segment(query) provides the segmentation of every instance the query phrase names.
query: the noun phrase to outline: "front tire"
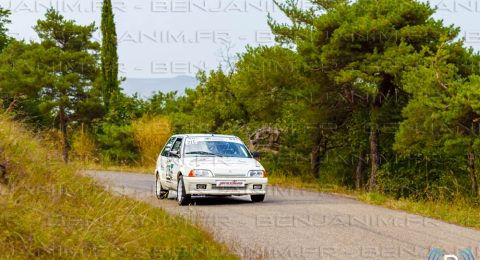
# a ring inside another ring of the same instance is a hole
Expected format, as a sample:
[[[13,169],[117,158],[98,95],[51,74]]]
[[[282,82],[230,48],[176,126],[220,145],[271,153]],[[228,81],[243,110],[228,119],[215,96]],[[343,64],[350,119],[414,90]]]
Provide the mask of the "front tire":
[[[191,199],[191,195],[186,194],[186,192],[183,177],[181,174],[178,179],[177,188],[177,201],[180,206],[188,205],[190,203]]]
[[[250,196],[252,201],[252,202],[256,203],[259,202],[263,202],[265,198],[265,195],[252,195]]]
[[[156,174],[156,187],[155,191],[157,199],[161,200],[166,199],[167,199],[169,194],[169,190],[167,190],[163,189],[160,179],[158,174]]]

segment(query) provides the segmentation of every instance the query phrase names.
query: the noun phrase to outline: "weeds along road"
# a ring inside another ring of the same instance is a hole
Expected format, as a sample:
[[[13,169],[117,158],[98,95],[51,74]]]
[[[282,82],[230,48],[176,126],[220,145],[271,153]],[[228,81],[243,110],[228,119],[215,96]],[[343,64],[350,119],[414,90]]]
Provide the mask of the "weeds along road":
[[[153,175],[90,171],[85,173],[101,182],[110,191],[147,202],[154,206],[164,208],[168,213],[181,215],[199,224],[211,232],[217,240],[227,243],[233,251],[243,259],[259,258],[264,259],[427,259],[432,248],[437,248],[447,254],[457,255],[458,259],[462,259],[459,252],[469,247],[479,259],[480,231],[462,227],[415,215],[366,204],[355,200],[328,194],[292,189],[269,187],[265,203],[251,203],[249,197],[197,198],[192,206],[180,207],[175,200],[175,193],[171,192],[168,200],[157,200],[154,194],[155,179]]]

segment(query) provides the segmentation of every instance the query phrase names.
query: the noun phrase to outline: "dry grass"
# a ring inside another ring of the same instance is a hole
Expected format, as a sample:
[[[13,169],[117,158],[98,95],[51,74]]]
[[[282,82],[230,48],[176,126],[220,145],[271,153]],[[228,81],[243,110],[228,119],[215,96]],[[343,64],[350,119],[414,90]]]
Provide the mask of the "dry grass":
[[[132,165],[121,165],[109,164],[87,163],[78,161],[77,163],[81,169],[86,170],[107,171],[111,171],[136,173],[151,174],[153,175],[155,170],[155,166]]]
[[[107,258],[150,259],[154,258],[167,259],[190,259],[235,258],[225,247],[215,242],[210,235],[191,224],[182,218],[169,216],[162,210],[137,201],[122,197],[115,197],[98,186],[90,179],[77,173],[76,167],[64,165],[57,153],[28,132],[20,125],[12,122],[4,116],[0,115],[0,162],[8,161],[8,179],[6,185],[0,186],[0,258],[18,258],[103,259]]]
[[[274,173],[269,175],[269,184],[283,187],[292,188],[304,189],[313,191],[333,193],[337,193],[337,194],[349,196],[349,197],[358,195],[359,193],[342,186],[326,184],[322,184],[312,178],[295,176],[287,176],[280,174],[276,174]]]
[[[432,218],[437,219],[450,223],[474,228],[480,230],[480,209],[479,202],[473,199],[459,198],[453,201],[416,201],[409,199],[401,199],[397,200],[377,193],[365,193],[356,197],[365,202],[393,209],[403,210],[409,212]]]
[[[480,230],[480,202],[473,199],[459,198],[453,201],[417,201],[410,199],[396,199],[377,193],[370,193],[351,190],[344,187],[333,185],[327,185],[319,183],[313,180],[297,177],[287,177],[283,175],[278,175],[272,174],[269,178],[269,184],[285,187],[306,189],[315,191],[332,193],[357,199],[367,203],[382,206],[388,208],[400,210],[444,221],[450,223],[474,228]]]
[[[147,115],[137,120],[132,123],[133,135],[136,144],[139,148],[141,153],[142,165],[149,165],[154,166],[159,153],[168,139],[171,135],[172,130],[171,126],[170,121],[167,117],[155,116],[149,116]]]
[[[88,132],[82,124],[80,129],[76,132],[73,138],[71,156],[77,160],[87,163],[93,162],[96,156],[95,155],[96,151],[95,142],[92,136],[90,136]]]

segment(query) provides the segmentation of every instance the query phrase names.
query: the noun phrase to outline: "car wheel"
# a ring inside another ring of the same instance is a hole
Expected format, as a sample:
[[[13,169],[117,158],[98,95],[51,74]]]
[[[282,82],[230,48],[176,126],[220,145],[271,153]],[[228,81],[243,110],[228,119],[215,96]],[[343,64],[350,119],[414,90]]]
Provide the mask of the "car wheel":
[[[265,198],[265,195],[251,195],[251,198],[252,202],[263,202]]]
[[[161,199],[160,200],[168,198],[169,192],[169,190],[166,190],[162,188],[160,179],[158,174],[156,174],[156,188],[155,190],[157,199]]]
[[[178,204],[182,206],[184,205],[188,205],[190,201],[191,197],[191,196],[186,194],[185,185],[184,186],[183,176],[179,176],[177,186],[177,200]]]

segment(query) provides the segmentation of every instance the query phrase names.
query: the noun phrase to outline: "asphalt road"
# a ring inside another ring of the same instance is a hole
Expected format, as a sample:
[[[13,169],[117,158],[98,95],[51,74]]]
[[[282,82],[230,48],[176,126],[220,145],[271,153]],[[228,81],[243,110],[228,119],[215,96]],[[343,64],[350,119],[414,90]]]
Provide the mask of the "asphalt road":
[[[454,225],[416,215],[366,204],[349,198],[322,193],[272,187],[268,190],[266,200],[262,203],[251,203],[248,197],[206,198],[202,197],[194,199],[194,205],[185,207],[178,206],[175,200],[175,193],[171,192],[168,200],[157,200],[154,194],[155,181],[153,175],[106,172],[86,172],[91,176],[103,184],[108,189],[115,193],[126,195],[164,209],[171,214],[179,214],[199,224],[212,233],[217,240],[227,243],[231,249],[244,259],[258,258],[263,259],[426,259],[433,248],[437,248],[446,255],[452,254],[463,260],[460,252],[469,247],[476,259],[480,259],[480,231]]]

